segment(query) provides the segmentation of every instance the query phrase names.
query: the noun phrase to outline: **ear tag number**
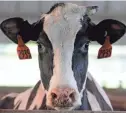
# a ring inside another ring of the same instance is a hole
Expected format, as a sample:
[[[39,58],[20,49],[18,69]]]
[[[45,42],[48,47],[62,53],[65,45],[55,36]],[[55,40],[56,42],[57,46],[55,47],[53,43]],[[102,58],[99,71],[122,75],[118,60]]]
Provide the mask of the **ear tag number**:
[[[25,45],[23,41],[21,36],[19,35],[17,36],[18,42],[17,52],[19,59],[31,59],[32,58],[31,55],[29,48]]]
[[[112,51],[112,47],[110,43],[110,38],[111,37],[107,36],[105,41],[103,45],[99,50],[98,55],[97,59],[98,57],[98,59],[111,57]]]

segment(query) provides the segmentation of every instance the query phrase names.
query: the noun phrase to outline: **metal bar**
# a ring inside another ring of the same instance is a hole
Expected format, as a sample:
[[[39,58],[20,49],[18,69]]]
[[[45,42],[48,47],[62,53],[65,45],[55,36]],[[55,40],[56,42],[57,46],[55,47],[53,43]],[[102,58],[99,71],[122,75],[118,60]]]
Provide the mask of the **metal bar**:
[[[125,113],[125,111],[111,111],[113,112],[109,111],[58,111],[60,112],[49,110],[0,110],[0,113]]]

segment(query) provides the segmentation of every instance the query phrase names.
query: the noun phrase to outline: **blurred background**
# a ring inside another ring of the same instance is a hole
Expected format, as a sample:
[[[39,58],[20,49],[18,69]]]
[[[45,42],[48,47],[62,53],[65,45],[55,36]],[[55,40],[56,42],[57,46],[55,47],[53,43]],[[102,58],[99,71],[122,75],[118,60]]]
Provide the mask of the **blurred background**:
[[[126,36],[123,36],[120,40],[113,45],[112,56],[111,58],[103,59],[97,59],[98,50],[102,46],[94,42],[90,44],[89,51],[89,67],[88,69],[99,84],[103,87],[109,96],[115,110],[126,110],[126,56]],[[28,60],[19,60],[16,51],[17,45],[12,42],[0,31],[0,96],[2,96],[7,93],[12,92],[20,92],[25,90],[26,88],[34,86],[36,83],[40,78],[40,74],[38,64],[38,57],[37,46],[35,42],[31,42],[27,43],[28,48],[29,47],[32,54],[32,59]],[[46,13],[50,8],[53,4],[57,3],[57,1],[0,1],[0,23],[4,20],[8,18],[15,17],[21,17],[26,20],[27,20],[31,23],[37,21],[40,17],[42,13]],[[86,6],[95,5],[99,6],[99,9],[97,13],[91,17],[92,21],[96,23],[98,23],[104,19],[110,18],[112,19],[116,19],[122,22],[126,25],[126,1],[72,1],[69,2],[75,3],[79,5],[84,5]],[[69,1],[64,1],[67,2]]]

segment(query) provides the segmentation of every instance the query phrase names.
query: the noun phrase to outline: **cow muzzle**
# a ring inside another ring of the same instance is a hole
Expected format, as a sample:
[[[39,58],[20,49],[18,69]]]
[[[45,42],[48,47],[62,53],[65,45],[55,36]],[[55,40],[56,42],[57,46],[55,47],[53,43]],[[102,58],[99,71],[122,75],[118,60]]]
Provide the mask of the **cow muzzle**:
[[[47,100],[47,106],[57,110],[70,110],[74,107],[73,103],[76,101],[75,94],[76,96],[76,91],[74,89],[68,88],[54,88],[56,89],[52,89],[49,93],[48,91]]]

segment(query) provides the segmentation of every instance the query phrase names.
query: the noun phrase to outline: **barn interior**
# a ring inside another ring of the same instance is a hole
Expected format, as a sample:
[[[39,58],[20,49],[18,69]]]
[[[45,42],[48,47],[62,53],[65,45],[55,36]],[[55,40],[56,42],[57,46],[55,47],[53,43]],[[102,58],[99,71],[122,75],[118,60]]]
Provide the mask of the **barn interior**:
[[[126,109],[126,68],[125,70],[126,62],[126,35],[124,35],[120,40],[113,44],[112,56],[110,58],[102,59],[97,59],[98,50],[102,46],[95,42],[91,42],[89,49],[89,65],[88,69],[96,80],[105,90],[108,95],[110,100],[112,103],[114,110],[125,111]],[[19,59],[16,52],[17,45],[15,44],[11,41],[0,31],[0,84],[0,98],[4,95],[11,92],[21,92],[30,87],[34,86],[36,83],[40,78],[40,74],[38,64],[38,59],[37,44],[34,42],[30,42],[26,45],[29,47],[32,54],[32,59],[28,60],[19,60]],[[38,20],[42,14],[47,12],[53,4],[57,3],[57,1],[0,1],[0,23],[4,20],[8,18],[14,17],[18,17],[18,16],[23,18],[31,23],[32,23]],[[105,19],[114,19],[118,20],[122,22],[126,25],[126,16],[125,12],[126,8],[126,1],[64,1],[74,3],[80,5],[88,6],[93,5],[97,5],[99,8],[98,12],[95,15],[91,16],[92,21],[96,24]]]

